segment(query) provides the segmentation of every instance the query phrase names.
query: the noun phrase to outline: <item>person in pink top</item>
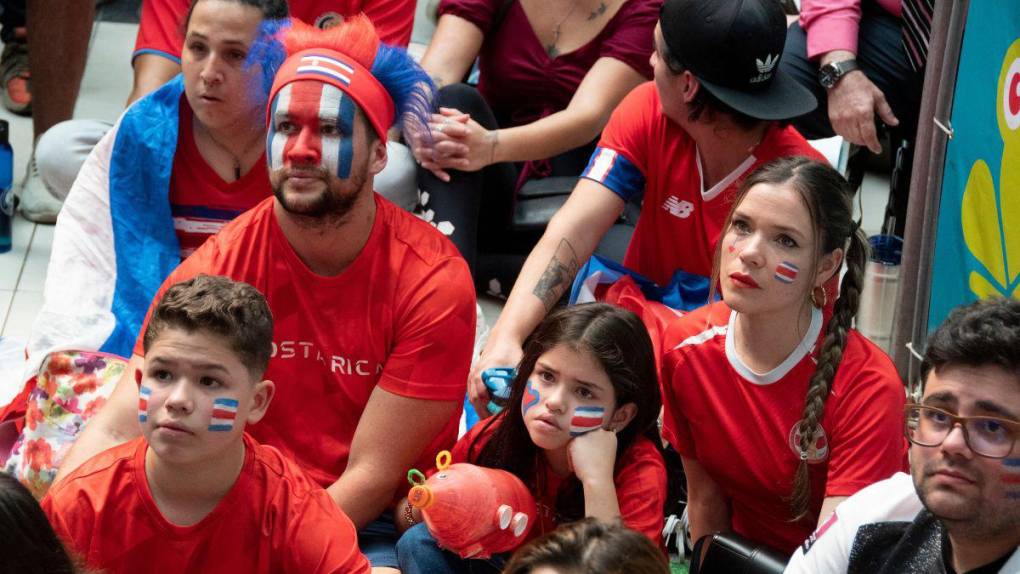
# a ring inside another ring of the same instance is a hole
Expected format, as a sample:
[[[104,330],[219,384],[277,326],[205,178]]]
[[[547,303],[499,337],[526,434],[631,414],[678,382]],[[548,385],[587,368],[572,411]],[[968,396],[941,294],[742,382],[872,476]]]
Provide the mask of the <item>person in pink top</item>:
[[[919,38],[914,42],[903,41],[915,28],[927,26],[930,31],[930,0],[802,0],[800,20],[789,29],[781,68],[814,93],[820,104],[815,110],[794,120],[794,125],[809,139],[838,135],[877,154],[881,151],[879,124],[895,128],[902,138],[913,141],[917,125],[926,52],[909,47],[915,43],[927,47],[927,38]],[[896,228],[902,230],[906,213],[906,198],[896,198],[888,212],[898,218]],[[908,5],[926,5],[928,12],[904,7]]]

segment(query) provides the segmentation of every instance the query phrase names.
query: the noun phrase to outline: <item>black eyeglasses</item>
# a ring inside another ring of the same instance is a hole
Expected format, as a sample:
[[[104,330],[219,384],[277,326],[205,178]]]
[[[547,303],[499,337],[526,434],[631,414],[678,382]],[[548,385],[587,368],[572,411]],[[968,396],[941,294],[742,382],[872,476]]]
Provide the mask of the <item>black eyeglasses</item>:
[[[910,442],[921,446],[930,447],[940,446],[955,427],[960,424],[966,445],[975,453],[988,458],[1001,459],[1010,455],[1020,433],[1020,422],[1002,418],[981,416],[962,417],[938,408],[908,403],[905,408],[905,436]]]

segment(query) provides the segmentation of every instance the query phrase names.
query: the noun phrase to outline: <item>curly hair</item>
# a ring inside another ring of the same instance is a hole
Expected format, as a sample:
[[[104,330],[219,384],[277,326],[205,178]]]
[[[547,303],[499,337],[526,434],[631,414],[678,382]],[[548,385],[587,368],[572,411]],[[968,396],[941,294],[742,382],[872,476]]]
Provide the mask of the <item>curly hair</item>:
[[[991,365],[1000,367],[1016,376],[1020,381],[1020,301],[1009,298],[995,297],[955,308],[941,325],[928,338],[921,369],[922,379],[926,380],[931,371],[939,370],[948,365],[962,365],[976,367]]]
[[[273,320],[266,300],[258,290],[249,284],[224,277],[201,274],[191,279],[175,284],[168,289],[153,310],[143,337],[143,347],[146,352],[166,329],[182,329],[189,332],[207,331],[223,338],[256,380],[265,372],[272,352]]]

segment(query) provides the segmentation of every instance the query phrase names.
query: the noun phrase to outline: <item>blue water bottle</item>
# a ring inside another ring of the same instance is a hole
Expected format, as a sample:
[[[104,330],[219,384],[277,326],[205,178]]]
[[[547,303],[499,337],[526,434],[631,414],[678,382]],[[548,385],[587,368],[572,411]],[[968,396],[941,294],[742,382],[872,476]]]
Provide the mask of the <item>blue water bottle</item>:
[[[0,253],[9,252],[12,247],[12,223],[14,212],[13,175],[13,153],[9,141],[9,125],[7,121],[0,119]]]

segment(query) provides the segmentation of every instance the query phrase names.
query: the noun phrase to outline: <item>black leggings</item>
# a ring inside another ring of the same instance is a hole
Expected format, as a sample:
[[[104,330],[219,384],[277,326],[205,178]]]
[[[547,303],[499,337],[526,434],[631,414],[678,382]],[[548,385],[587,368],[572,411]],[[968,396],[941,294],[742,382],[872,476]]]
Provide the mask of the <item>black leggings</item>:
[[[496,163],[475,172],[449,170],[450,182],[443,182],[423,167],[418,169],[418,185],[423,194],[420,209],[425,214],[432,212],[430,220],[442,229],[452,226],[450,237],[468,263],[479,291],[508,294],[526,257],[541,236],[541,232],[525,232],[511,229],[516,184],[521,166],[511,163]],[[470,114],[471,118],[487,129],[497,129],[501,124],[475,87],[464,84],[445,86],[439,91],[439,104]],[[552,176],[579,176],[586,166],[595,145],[594,141],[589,144],[566,152],[550,159]]]

